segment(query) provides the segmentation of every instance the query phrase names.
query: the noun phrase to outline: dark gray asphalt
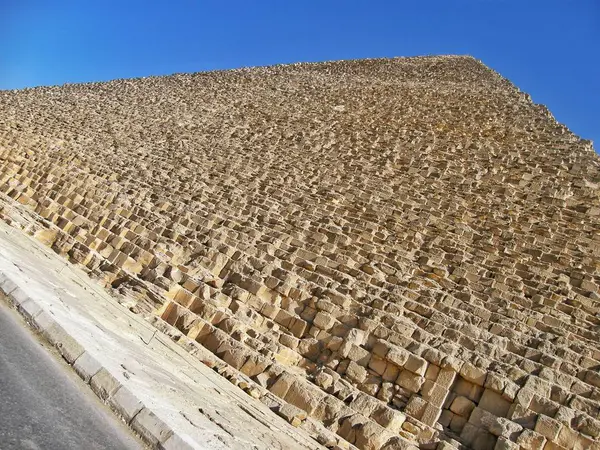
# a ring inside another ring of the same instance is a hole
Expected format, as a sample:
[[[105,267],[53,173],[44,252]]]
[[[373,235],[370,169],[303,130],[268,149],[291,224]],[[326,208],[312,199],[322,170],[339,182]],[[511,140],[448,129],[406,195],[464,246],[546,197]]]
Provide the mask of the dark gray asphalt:
[[[142,445],[94,395],[66,364],[45,348],[20,319],[0,298],[0,450],[35,450],[142,449]]]

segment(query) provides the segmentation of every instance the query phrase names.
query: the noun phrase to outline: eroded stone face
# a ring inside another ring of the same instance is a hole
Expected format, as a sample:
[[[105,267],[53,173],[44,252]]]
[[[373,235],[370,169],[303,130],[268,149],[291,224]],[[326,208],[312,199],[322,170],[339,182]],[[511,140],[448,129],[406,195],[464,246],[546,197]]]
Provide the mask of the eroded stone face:
[[[321,444],[390,449],[439,442],[439,448],[597,448],[600,431],[599,161],[590,145],[556,122],[546,109],[474,59],[466,57],[431,57],[305,64],[0,92],[0,211],[5,220],[14,220],[14,211],[34,211],[40,219],[27,230],[129,300],[131,308],[146,314],[158,309],[163,329],[169,324],[223,360],[213,367],[252,395],[261,398],[290,423],[306,427]]]

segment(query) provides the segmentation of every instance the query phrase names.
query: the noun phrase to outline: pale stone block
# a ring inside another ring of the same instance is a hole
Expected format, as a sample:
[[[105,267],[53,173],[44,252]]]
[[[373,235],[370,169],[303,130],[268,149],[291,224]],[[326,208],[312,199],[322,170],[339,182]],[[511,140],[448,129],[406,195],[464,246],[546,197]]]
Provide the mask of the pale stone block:
[[[350,361],[346,370],[346,376],[351,380],[357,383],[363,383],[367,376],[367,372],[365,368],[359,365],[355,361]]]
[[[336,319],[329,314],[323,311],[319,311],[316,315],[313,321],[313,325],[314,325],[323,330],[329,330],[336,323]]]
[[[537,419],[535,424],[534,431],[544,436],[549,440],[555,441],[558,436],[562,426],[560,422],[554,419],[544,415],[539,415]]]
[[[528,429],[524,429],[516,441],[520,446],[522,450],[541,450],[544,446],[546,442],[546,438],[540,434],[532,430]]]
[[[463,396],[459,396],[455,398],[450,407],[451,411],[456,414],[464,417],[468,417],[476,406],[474,402]]]
[[[427,406],[427,402],[422,398],[417,395],[413,395],[410,399],[406,407],[404,412],[408,415],[418,420],[420,420]]]
[[[419,391],[425,380],[425,378],[412,372],[408,370],[403,370],[399,375],[396,381],[396,384],[410,391],[415,393]]]
[[[407,362],[411,352],[399,347],[395,346],[391,348],[386,354],[385,359],[399,367],[403,367],[406,362]]]
[[[412,372],[421,376],[425,375],[427,368],[428,364],[425,359],[420,357],[413,354],[409,354],[408,358],[404,365],[404,368]]]
[[[504,399],[501,395],[494,391],[490,389],[486,389],[483,394],[479,402],[478,406],[491,413],[499,417],[506,417],[511,405],[508,401]]]
[[[484,385],[487,375],[486,371],[477,367],[472,364],[468,362],[464,364],[460,370],[460,375],[466,380],[477,385],[482,386]]]
[[[442,368],[439,372],[435,381],[439,385],[448,389],[453,385],[457,374],[457,372],[450,368]]]
[[[378,424],[392,432],[399,433],[402,428],[402,424],[406,421],[406,415],[402,412],[397,410],[386,407],[382,407],[375,411],[371,416]]]
[[[442,406],[449,392],[447,389],[437,384],[430,380],[426,380],[423,385],[421,389],[421,393],[424,398],[429,402],[438,407]]]

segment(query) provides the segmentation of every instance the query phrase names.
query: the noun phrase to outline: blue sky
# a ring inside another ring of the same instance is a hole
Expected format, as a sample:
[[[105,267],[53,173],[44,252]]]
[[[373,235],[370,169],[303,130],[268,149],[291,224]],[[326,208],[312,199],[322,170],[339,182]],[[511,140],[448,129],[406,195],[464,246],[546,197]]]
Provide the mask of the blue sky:
[[[600,0],[446,0],[330,1],[324,0],[280,1],[120,0],[83,1],[63,0],[0,0],[0,89],[5,89],[208,70],[291,62],[436,54],[472,54],[532,95],[534,101],[546,104],[557,118],[582,137],[595,140],[595,149],[600,151]]]

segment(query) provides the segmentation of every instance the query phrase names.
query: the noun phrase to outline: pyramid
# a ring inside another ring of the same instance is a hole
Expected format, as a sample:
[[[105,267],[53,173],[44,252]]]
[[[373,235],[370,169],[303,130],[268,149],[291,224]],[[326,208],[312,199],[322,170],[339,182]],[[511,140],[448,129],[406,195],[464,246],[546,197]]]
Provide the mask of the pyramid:
[[[600,449],[600,161],[589,141],[582,140],[553,118],[549,111],[481,62],[469,56],[434,56],[285,65],[58,86],[0,92],[0,218],[23,229],[84,270],[137,313],[190,349],[200,345],[214,354],[214,369],[253,388],[247,391],[327,447],[370,449]]]

